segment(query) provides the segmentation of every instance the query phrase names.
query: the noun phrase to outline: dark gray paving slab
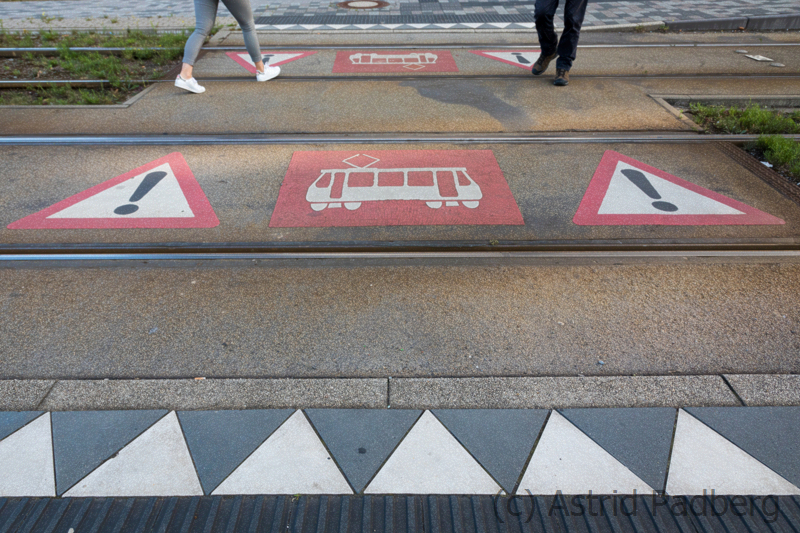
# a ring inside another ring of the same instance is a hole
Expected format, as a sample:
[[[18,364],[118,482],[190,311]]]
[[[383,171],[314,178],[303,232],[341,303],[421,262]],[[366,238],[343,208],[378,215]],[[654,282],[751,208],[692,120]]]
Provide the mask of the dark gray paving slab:
[[[613,408],[609,409],[565,409],[560,411],[567,419],[654,489],[659,491],[664,489],[676,414],[676,410],[672,408]]]
[[[687,408],[688,412],[795,485],[800,487],[800,406],[790,407],[749,407],[727,408],[721,407]]]
[[[309,409],[305,412],[356,492],[361,492],[422,413],[418,410],[358,410],[336,409]]]
[[[191,454],[193,458],[204,492],[208,495],[286,420],[294,411],[290,409],[275,410],[217,411],[182,411],[177,413]]]
[[[0,412],[0,440],[4,439],[42,414],[40,411],[27,411],[23,412]]]
[[[507,492],[512,492],[547,417],[548,410],[508,409],[446,409],[433,411],[434,414],[475,458],[479,461]]]
[[[150,410],[148,411],[86,411],[56,412],[52,413],[53,440],[57,494],[61,495],[73,485],[130,442],[166,414],[167,410]]]

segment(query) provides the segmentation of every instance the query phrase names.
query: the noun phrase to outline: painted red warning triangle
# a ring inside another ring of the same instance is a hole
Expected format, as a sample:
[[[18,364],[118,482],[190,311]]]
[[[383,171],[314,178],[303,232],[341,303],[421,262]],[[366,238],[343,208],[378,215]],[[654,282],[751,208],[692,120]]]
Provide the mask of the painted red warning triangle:
[[[268,52],[262,52],[263,61],[271,66],[278,66],[310,56],[317,53],[316,51],[292,51]],[[253,74],[257,73],[255,66],[248,52],[227,52],[226,55]]]
[[[9,225],[8,229],[118,229],[141,228],[206,228],[218,226],[219,221],[209,202],[182,155],[175,152],[72,196],[37,213],[28,216]]]
[[[745,204],[699,186],[613,151],[606,151],[592,179],[573,220],[577,225],[774,225],[785,224],[783,220]]]
[[[522,49],[518,50],[494,50],[470,51],[474,54],[526,69],[531,70],[533,65],[539,56],[541,50],[535,49]]]

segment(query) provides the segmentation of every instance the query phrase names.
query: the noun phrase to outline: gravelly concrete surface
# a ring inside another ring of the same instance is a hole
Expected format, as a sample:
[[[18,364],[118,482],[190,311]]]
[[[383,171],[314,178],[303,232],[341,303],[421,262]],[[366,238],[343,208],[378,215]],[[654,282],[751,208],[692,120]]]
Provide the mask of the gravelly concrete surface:
[[[700,242],[782,239],[783,243],[797,242],[800,235],[800,208],[711,145],[639,144],[589,144],[583,145],[441,145],[419,144],[387,145],[336,145],[125,147],[12,147],[0,148],[0,156],[5,164],[0,169],[0,243],[67,243],[228,242],[285,243],[294,242],[407,241],[576,241],[597,239],[617,242],[637,239]],[[464,150],[491,149],[520,208],[526,226],[402,226],[343,228],[269,228],[272,212],[294,151],[338,150],[350,153],[371,153],[375,150]],[[82,191],[175,151],[182,153],[219,218],[220,226],[208,229],[72,230],[9,230],[5,226]],[[691,182],[743,202],[787,221],[784,225],[743,226],[577,226],[571,221],[606,150],[613,150]]]
[[[778,405],[800,405],[800,375],[796,375],[734,374],[729,374],[725,377],[745,404],[749,406]]]
[[[623,376],[619,377],[583,377],[451,378],[390,379],[390,406],[397,408],[542,408],[617,407],[724,406],[741,405],[730,389],[719,376]]]
[[[152,380],[142,379],[138,380],[70,380],[57,382],[40,406],[44,410],[139,409],[179,409],[184,410],[337,407],[360,408],[381,408],[386,406],[386,379],[254,379]]]
[[[0,410],[6,411],[27,410],[36,410],[40,404],[52,387],[55,381],[50,380],[15,380],[0,380]]]
[[[28,264],[0,270],[0,304],[4,318],[0,325],[0,374],[3,378],[206,377],[427,377],[762,373],[795,373],[800,371],[800,310],[796,304],[800,285],[800,264],[751,265],[685,264],[510,267],[322,267],[297,261],[294,268],[253,262],[194,262],[52,268]]]
[[[748,51],[752,54],[761,54],[787,66],[782,69],[773,68],[769,62],[757,62],[735,52],[741,45],[728,47],[687,48],[640,48],[632,49],[592,48],[580,50],[579,56],[570,72],[571,78],[578,79],[582,76],[607,76],[749,74],[774,75],[800,72],[800,55],[798,47],[787,47],[748,45]],[[555,73],[554,65],[540,78],[534,79],[528,70],[475,54],[469,49],[443,50],[451,53],[459,68],[459,72],[436,74],[445,76],[472,75],[515,75],[538,85],[537,79],[551,81]],[[282,76],[369,76],[369,73],[357,73],[335,74],[332,70],[337,53],[356,54],[357,50],[332,51],[322,50],[313,55],[282,65]],[[202,81],[203,77],[248,76],[248,71],[221,52],[208,52],[196,64],[195,76]],[[539,47],[534,43],[529,43],[519,49],[535,50]],[[407,76],[413,73],[403,71],[396,73],[387,73],[388,76]],[[395,50],[391,53],[409,53],[415,50]],[[437,50],[435,44],[421,50]],[[497,50],[487,44],[482,50]],[[261,52],[271,53],[267,44]],[[424,71],[418,71],[414,75],[425,75]],[[303,51],[302,45],[297,49]]]

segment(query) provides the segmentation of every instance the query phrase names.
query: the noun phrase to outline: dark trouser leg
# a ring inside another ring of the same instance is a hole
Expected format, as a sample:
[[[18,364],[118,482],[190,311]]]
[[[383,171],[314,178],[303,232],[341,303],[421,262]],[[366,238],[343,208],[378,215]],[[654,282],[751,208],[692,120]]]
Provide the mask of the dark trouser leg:
[[[564,12],[564,22],[565,26],[558,45],[558,58],[556,64],[556,69],[570,70],[573,62],[575,60],[580,32],[587,6],[587,0],[566,0]]]
[[[535,0],[535,6],[534,17],[542,54],[549,57],[557,51],[558,41],[554,28],[554,16],[560,0]]]

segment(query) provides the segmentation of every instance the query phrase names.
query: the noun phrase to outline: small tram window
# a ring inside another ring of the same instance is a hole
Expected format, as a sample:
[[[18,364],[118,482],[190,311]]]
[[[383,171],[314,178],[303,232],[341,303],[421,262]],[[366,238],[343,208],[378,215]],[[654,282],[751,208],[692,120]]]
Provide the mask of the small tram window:
[[[379,173],[378,178],[378,187],[402,187],[404,184],[404,176],[403,172],[386,172],[384,171]]]
[[[348,187],[354,188],[359,187],[370,187],[374,185],[374,173],[370,172],[350,172],[348,180]]]
[[[330,186],[332,173],[328,172],[327,172],[317,181],[316,186],[318,188],[327,188]]]
[[[457,173],[459,186],[467,186],[471,184],[470,180],[469,179],[466,175],[464,171],[458,171]]]
[[[408,186],[426,186],[431,187],[434,185],[433,172],[429,171],[408,171]]]

